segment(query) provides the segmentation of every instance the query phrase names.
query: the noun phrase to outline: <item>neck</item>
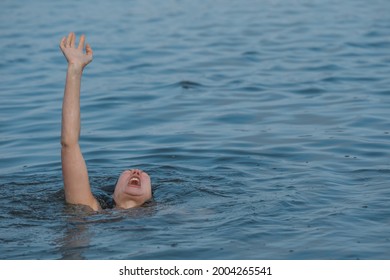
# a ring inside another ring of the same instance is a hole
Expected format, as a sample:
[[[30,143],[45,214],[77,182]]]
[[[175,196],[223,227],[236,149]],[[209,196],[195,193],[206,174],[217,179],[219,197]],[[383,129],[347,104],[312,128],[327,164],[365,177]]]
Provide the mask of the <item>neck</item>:
[[[118,199],[118,198],[114,196],[113,198],[115,202],[115,208],[121,209],[125,209],[134,208],[139,206],[135,201],[131,200],[124,200]]]

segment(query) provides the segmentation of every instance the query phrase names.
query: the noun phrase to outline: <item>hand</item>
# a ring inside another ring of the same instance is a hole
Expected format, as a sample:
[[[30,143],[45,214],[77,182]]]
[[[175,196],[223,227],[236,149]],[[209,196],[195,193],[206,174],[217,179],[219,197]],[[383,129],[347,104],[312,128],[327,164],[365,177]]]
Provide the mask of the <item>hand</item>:
[[[92,61],[93,57],[93,52],[91,46],[87,43],[85,47],[86,54],[83,52],[85,41],[85,35],[81,35],[78,47],[76,49],[75,45],[76,37],[75,33],[71,32],[67,37],[69,38],[63,37],[60,43],[60,48],[67,60],[69,65],[74,65],[81,68],[81,70]]]

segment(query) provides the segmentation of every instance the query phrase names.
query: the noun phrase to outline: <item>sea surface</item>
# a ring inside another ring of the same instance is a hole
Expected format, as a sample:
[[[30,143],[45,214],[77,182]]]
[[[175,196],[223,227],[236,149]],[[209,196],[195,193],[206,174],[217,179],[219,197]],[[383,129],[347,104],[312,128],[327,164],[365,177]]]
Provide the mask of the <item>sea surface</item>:
[[[390,259],[390,0],[217,0],[209,1],[173,0],[53,1],[1,0],[0,5],[0,259],[381,259]],[[78,35],[85,34],[94,51],[94,60],[84,71],[81,96],[82,128],[80,140],[94,194],[110,192],[118,176],[124,169],[139,168],[151,174],[155,201],[148,206],[129,210],[105,210],[98,213],[64,203],[60,153],[61,108],[67,64],[57,45],[72,30]]]

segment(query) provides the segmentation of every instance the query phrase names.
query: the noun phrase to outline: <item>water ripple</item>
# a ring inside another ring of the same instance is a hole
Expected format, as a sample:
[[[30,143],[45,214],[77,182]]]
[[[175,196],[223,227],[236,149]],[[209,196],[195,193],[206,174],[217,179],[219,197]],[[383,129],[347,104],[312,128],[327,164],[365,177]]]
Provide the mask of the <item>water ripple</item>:
[[[227,259],[388,259],[390,250],[388,197],[390,136],[389,93],[389,1],[294,1],[286,5],[284,1],[212,1],[160,1],[152,5],[147,1],[118,2],[96,1],[90,8],[80,1],[72,5],[46,0],[39,6],[23,1],[1,1],[0,73],[0,201],[3,208],[0,214],[0,257],[6,259]],[[64,203],[60,153],[61,109],[66,64],[58,48],[58,40],[68,32],[68,28],[86,35],[94,50],[94,60],[84,71],[81,94],[82,124],[80,143],[88,166],[92,189],[96,193],[111,194],[118,175],[126,168],[141,168],[151,173],[155,200],[147,206],[129,211],[113,210],[98,213]]]

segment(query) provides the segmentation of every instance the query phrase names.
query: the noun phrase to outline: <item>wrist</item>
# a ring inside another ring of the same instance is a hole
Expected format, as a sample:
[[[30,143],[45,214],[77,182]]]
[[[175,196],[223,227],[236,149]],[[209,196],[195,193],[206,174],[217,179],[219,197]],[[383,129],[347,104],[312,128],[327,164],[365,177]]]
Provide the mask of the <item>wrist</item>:
[[[80,64],[72,63],[68,63],[68,73],[76,75],[81,75],[83,71],[83,66]]]

